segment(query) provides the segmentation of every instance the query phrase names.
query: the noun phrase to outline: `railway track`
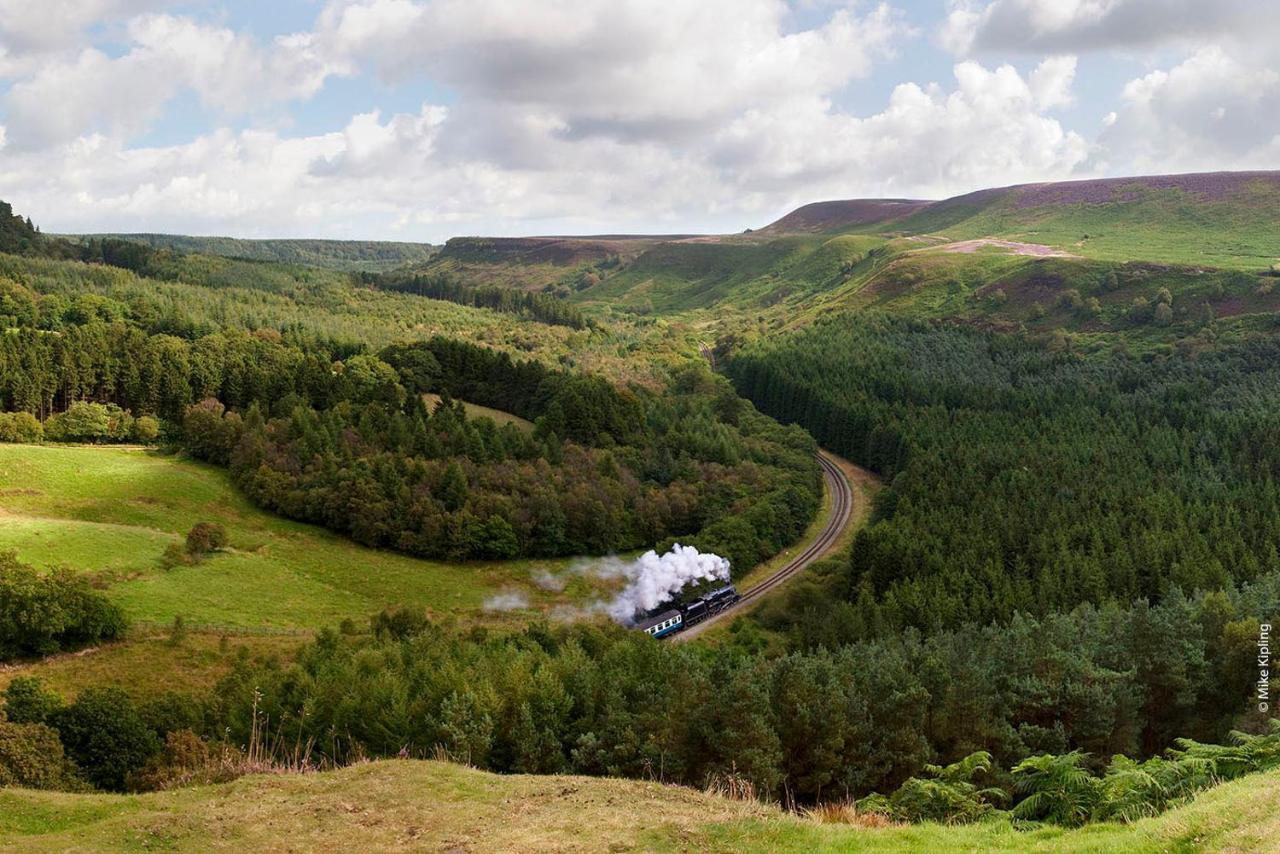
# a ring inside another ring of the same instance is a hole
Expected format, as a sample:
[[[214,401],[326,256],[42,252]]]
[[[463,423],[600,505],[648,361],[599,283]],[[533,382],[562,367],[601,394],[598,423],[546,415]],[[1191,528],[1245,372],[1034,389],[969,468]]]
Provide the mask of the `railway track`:
[[[832,511],[827,524],[819,534],[803,551],[772,575],[744,592],[735,604],[691,628],[672,637],[672,642],[682,642],[699,635],[709,626],[748,608],[769,592],[825,555],[845,530],[852,518],[853,502],[853,490],[842,469],[822,451],[817,456],[828,489],[833,496]]]

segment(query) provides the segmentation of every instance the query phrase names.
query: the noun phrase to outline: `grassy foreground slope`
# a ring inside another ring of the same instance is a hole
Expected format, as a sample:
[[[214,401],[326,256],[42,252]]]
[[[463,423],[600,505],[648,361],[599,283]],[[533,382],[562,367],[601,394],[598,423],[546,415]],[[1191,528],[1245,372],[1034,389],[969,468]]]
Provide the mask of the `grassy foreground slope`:
[[[1213,789],[1185,807],[1128,826],[1100,825],[1073,831],[1051,828],[1017,832],[1007,822],[955,827],[928,825],[872,829],[816,823],[767,806],[725,799],[687,789],[637,781],[559,776],[500,776],[440,762],[388,760],[312,775],[250,776],[228,784],[133,796],[69,794],[8,789],[0,793],[0,846],[5,850],[301,850],[394,849],[492,851],[691,851],[695,850],[844,851],[970,850],[975,851],[1269,851],[1280,830],[1280,817],[1274,809],[1280,774],[1256,775]]]
[[[536,569],[559,570],[566,561],[519,561],[446,564],[366,548],[320,528],[279,518],[255,508],[232,484],[225,470],[136,448],[0,445],[0,549],[16,549],[21,560],[40,566],[65,564],[90,573],[136,622],[166,624],[181,615],[189,624],[252,628],[317,628],[351,618],[362,623],[373,613],[392,605],[419,605],[435,612],[480,617],[486,599],[500,590],[521,593],[525,600],[549,605],[552,598],[585,594],[586,579],[576,577],[555,597],[533,584],[531,575]],[[188,530],[198,521],[218,522],[228,531],[231,549],[196,565],[164,569],[159,560],[168,545],[181,542]]]

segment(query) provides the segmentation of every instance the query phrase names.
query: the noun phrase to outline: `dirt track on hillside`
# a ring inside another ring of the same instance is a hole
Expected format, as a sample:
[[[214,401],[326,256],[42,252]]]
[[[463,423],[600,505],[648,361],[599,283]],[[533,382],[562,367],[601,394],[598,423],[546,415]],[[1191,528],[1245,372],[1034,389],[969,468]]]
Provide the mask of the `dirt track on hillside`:
[[[1008,250],[1010,254],[1039,257],[1075,258],[1079,256],[1045,245],[1002,240],[991,238],[981,238],[928,247],[927,249],[954,253],[971,254],[984,247],[995,247]],[[917,252],[926,250],[911,250]]]

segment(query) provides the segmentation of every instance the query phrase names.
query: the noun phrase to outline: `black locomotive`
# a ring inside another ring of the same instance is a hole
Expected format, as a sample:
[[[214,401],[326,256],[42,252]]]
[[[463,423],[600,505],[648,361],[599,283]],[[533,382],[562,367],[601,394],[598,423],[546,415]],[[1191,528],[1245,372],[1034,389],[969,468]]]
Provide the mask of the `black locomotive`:
[[[733,585],[727,585],[676,607],[649,617],[637,623],[637,628],[656,638],[661,638],[683,630],[727,609],[741,598]]]

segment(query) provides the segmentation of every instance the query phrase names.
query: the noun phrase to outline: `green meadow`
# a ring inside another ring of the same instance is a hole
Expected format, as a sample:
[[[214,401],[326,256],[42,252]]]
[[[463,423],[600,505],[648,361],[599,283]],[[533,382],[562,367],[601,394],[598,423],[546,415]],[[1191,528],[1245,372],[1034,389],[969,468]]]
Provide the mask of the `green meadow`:
[[[576,575],[561,593],[547,593],[532,582],[534,571],[562,572],[570,562],[546,560],[451,564],[369,549],[320,528],[286,520],[257,510],[233,487],[225,470],[135,447],[0,445],[0,548],[16,550],[21,560],[45,567],[65,565],[90,574],[136,623],[166,625],[179,616],[190,625],[237,629],[314,629],[350,618],[363,624],[370,615],[388,606],[417,605],[437,615],[449,614],[486,622],[503,621],[510,612],[486,612],[485,600],[499,592],[519,593],[529,604],[522,617],[593,595],[592,583]],[[187,531],[200,520],[220,523],[229,535],[229,548],[195,565],[165,569],[160,559],[167,545],[182,542]]]

